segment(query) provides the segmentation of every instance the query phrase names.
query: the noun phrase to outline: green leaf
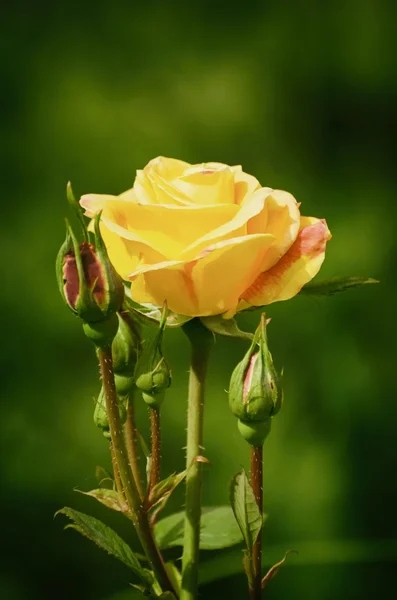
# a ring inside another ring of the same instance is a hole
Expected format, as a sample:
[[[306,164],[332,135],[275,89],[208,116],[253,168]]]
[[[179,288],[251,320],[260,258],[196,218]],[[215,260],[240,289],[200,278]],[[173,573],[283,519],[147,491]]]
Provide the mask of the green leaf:
[[[112,510],[124,513],[128,513],[128,507],[126,503],[122,500],[121,500],[117,491],[105,488],[99,488],[86,492],[76,489],[76,491],[80,493],[94,498],[98,501]]]
[[[234,518],[233,512],[229,506],[221,506],[219,507],[205,507],[202,511],[200,541],[200,549],[205,550],[214,550],[228,547],[238,544],[242,541],[242,536],[238,526]],[[155,537],[158,544],[162,549],[178,546],[182,546],[184,541],[184,521],[185,513],[183,511],[173,514],[161,520],[155,524],[154,529]]]
[[[300,292],[301,294],[312,295],[323,295],[328,296],[343,292],[349,289],[369,284],[379,283],[379,281],[373,278],[355,277],[335,277],[326,280],[310,282],[303,287]]]
[[[224,336],[229,337],[252,340],[254,334],[240,330],[235,319],[225,319],[220,315],[214,315],[216,316],[201,317],[201,321],[207,329],[213,333]]]
[[[263,524],[263,518],[256,502],[255,496],[244,469],[236,474],[231,483],[230,490],[230,502],[237,522],[239,526],[245,542],[247,549],[250,553]]]
[[[100,521],[90,516],[68,507],[64,507],[55,514],[63,514],[71,520],[72,524],[67,525],[66,528],[72,528],[95,543],[102,549],[122,562],[133,571],[138,578],[144,583],[146,588],[150,588],[153,584],[153,577],[151,572],[141,566],[137,558],[130,548],[117,533]]]
[[[150,508],[151,508],[161,503],[163,509],[166,502],[176,487],[186,478],[187,470],[182,471],[184,472],[178,473],[174,473],[165,479],[156,484],[150,491],[148,502]]]

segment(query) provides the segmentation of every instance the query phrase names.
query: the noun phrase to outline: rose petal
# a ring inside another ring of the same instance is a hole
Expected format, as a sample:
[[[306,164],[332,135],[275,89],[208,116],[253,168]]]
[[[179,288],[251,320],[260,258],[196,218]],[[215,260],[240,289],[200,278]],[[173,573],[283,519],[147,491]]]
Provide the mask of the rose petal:
[[[299,206],[294,197],[287,192],[279,190],[274,190],[266,199],[265,210],[249,220],[247,224],[247,229],[248,233],[261,233],[265,232],[274,235],[276,241],[267,252],[261,267],[261,271],[266,271],[276,264],[292,245],[298,234],[300,226],[300,217]]]
[[[190,259],[208,245],[222,240],[226,240],[244,235],[247,231],[247,224],[249,220],[262,212],[265,208],[266,198],[274,191],[270,188],[260,188],[240,206],[233,205],[236,210],[235,216],[228,221],[218,227],[215,227],[210,231],[201,237],[196,239],[191,245],[185,248],[182,256],[188,260]],[[266,233],[265,230],[260,233]]]
[[[162,306],[167,299],[168,308],[176,313],[184,315],[196,315],[197,311],[197,301],[192,286],[192,282],[185,271],[183,262],[177,261],[168,261],[137,270],[130,278],[132,281],[130,290],[132,299],[141,304],[145,304],[149,303],[158,306]]]
[[[252,194],[261,187],[259,181],[254,177],[248,174],[243,171],[241,166],[233,166],[231,168],[234,173],[235,191],[235,196],[234,201],[236,204],[240,204],[244,201],[246,197]]]
[[[276,301],[286,300],[296,295],[306,283],[310,281],[318,272],[324,259],[326,242],[332,237],[324,220],[301,217],[301,229],[295,242],[284,256],[276,265],[266,272],[261,273],[256,280],[245,292],[239,305],[238,310],[251,306],[262,306],[270,304]]]
[[[100,226],[101,234],[108,252],[109,258],[114,267],[123,279],[127,280],[128,274],[137,269],[143,264],[147,264],[160,263],[166,259],[163,255],[147,244],[132,240],[127,239],[119,235],[112,223],[110,229],[104,222],[103,217]]]
[[[259,234],[235,238],[209,246],[194,260],[184,264],[180,261],[169,261],[154,265],[141,267],[128,277],[133,280],[131,287],[131,297],[139,303],[151,303],[160,306],[167,300],[168,307],[175,312],[190,316],[207,316],[229,311],[233,312],[243,291],[253,282],[259,273],[260,265],[267,248],[273,241],[273,235]]]
[[[235,238],[212,245],[203,252],[203,257],[194,263],[191,269],[191,276],[195,292],[198,299],[198,315],[203,316],[218,314],[235,310],[239,299],[243,292],[256,278],[260,270],[260,266],[267,248],[274,242],[273,236],[266,234],[258,234]]]
[[[179,160],[162,157],[160,156],[150,161],[146,167],[142,170],[137,170],[134,188],[139,203],[144,204],[171,204],[184,205],[191,204],[190,199],[172,185],[170,181],[182,175],[186,169],[190,167],[189,163]]]
[[[216,228],[231,221],[239,208],[232,204],[223,204],[208,206],[192,205],[188,206],[166,205],[144,205],[124,200],[119,197],[107,196],[87,195],[82,197],[80,202],[86,209],[86,214],[92,217],[98,210],[102,210],[102,220],[107,228],[127,240],[135,241],[146,245],[162,255],[166,259],[172,260],[181,257],[185,248],[204,236],[212,228]]]
[[[180,176],[191,166],[190,163],[177,159],[160,156],[151,160],[145,168],[144,170],[156,170],[160,176],[168,180],[174,179]]]
[[[234,204],[234,175],[231,169],[226,165],[215,163],[205,163],[198,165],[193,165],[186,170],[183,175],[172,181],[172,185],[181,192],[195,204],[206,205],[221,203],[225,203]]]
[[[90,218],[93,218],[97,212],[103,210],[107,203],[116,200],[117,196],[101,194],[87,194],[80,197],[80,204],[85,210],[85,215]]]
[[[179,205],[192,205],[190,199],[168,181],[157,173],[156,171],[151,171],[146,173],[143,171],[137,171],[137,176],[134,185],[134,189],[141,202],[146,204]],[[145,195],[142,194],[144,190]]]

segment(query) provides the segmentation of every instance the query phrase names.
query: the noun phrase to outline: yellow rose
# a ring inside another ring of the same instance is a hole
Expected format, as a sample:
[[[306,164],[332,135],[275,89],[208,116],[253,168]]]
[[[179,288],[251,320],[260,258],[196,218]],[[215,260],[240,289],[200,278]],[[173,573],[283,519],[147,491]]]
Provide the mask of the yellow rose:
[[[287,192],[261,186],[256,178],[243,172],[241,167],[215,163],[193,165],[174,159],[158,157],[137,173],[133,188],[118,196],[89,194],[82,197],[80,202],[89,217],[102,210],[101,230],[111,261],[123,279],[131,281],[131,296],[138,303],[162,306],[166,299],[170,310],[189,316],[204,316],[220,314],[230,318],[238,311],[251,306],[261,306],[292,297],[317,274],[324,259],[326,243],[331,237],[325,220],[300,216],[299,206],[294,197]]]

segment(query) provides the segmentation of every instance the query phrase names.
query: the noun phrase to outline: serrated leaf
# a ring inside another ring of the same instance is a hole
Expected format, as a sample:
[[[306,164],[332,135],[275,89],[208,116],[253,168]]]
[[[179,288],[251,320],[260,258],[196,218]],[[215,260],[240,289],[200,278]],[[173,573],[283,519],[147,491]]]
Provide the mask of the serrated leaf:
[[[64,507],[55,514],[63,514],[73,522],[65,527],[74,529],[92,541],[99,547],[122,562],[133,571],[138,578],[144,583],[146,588],[150,588],[153,584],[153,577],[150,571],[142,567],[139,561],[131,549],[117,533],[105,524],[95,518],[68,507]]]
[[[128,507],[126,503],[120,498],[117,491],[105,488],[99,488],[86,492],[76,489],[78,492],[83,494],[94,498],[98,501],[112,510],[124,513],[128,513]]]
[[[148,508],[152,508],[160,503],[164,506],[169,497],[177,486],[186,478],[187,470],[182,471],[184,472],[178,473],[174,473],[165,479],[156,484],[150,491],[148,502]]]
[[[239,526],[244,539],[247,550],[251,552],[255,542],[263,524],[263,519],[256,502],[255,496],[244,469],[235,475],[231,483],[230,490],[230,502],[237,522]]]
[[[213,333],[224,336],[229,337],[252,340],[254,334],[240,330],[235,319],[225,319],[220,315],[214,315],[216,316],[201,317],[201,321],[207,329]]]
[[[373,278],[355,277],[336,277],[325,280],[310,282],[303,287],[300,292],[301,294],[312,295],[322,295],[329,296],[357,287],[369,284],[379,283],[379,281]]]
[[[219,507],[204,507],[202,511],[200,541],[200,549],[205,550],[214,550],[229,547],[241,543],[243,538],[234,517],[233,512],[229,506],[221,506]],[[162,549],[178,546],[183,546],[184,540],[184,525],[185,513],[183,511],[173,514],[161,520],[155,524],[154,529],[155,537],[158,544]]]
[[[295,550],[288,550],[285,554],[283,558],[270,568],[266,574],[263,578],[261,582],[261,586],[263,590],[269,582],[277,573],[280,568],[285,562],[290,553],[297,553],[297,551]]]

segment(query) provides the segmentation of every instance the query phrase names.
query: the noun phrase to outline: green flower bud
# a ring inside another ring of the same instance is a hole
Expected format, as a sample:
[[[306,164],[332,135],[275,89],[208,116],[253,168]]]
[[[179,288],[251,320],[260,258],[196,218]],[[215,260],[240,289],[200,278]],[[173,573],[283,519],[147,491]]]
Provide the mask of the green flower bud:
[[[133,319],[131,315],[128,311],[123,311],[117,314],[118,318],[118,330],[112,344],[112,351],[113,367],[115,375],[115,380],[116,390],[119,396],[128,396],[135,387],[134,372],[141,346],[141,341],[139,327]]]
[[[162,352],[162,341],[166,320],[167,311],[165,307],[158,331],[153,339],[144,344],[142,352],[138,359],[135,370],[135,383],[138,389],[142,391],[143,398],[146,403],[153,407],[159,407],[164,399],[166,389],[171,385],[171,372]]]
[[[128,311],[122,311],[117,314],[118,318],[118,330],[112,344],[112,355],[114,372],[121,375],[133,377],[138,356],[141,349],[141,339],[138,325]]]
[[[109,260],[108,255],[99,230],[100,212],[95,219],[95,245],[85,241],[79,244],[73,231],[67,222],[67,237],[58,254],[56,267],[58,284],[62,296],[69,308],[86,323],[96,323],[104,321],[121,308],[124,297],[124,286],[120,277],[116,272]]]
[[[132,391],[135,387],[135,381],[133,376],[123,375],[116,373],[114,374],[116,390],[119,396],[128,396]]]
[[[267,345],[266,324],[266,319],[264,313],[250,348],[245,356],[235,369],[231,377],[229,395],[229,404],[233,414],[245,423],[249,422],[266,421],[276,414],[280,409],[282,401],[282,394],[279,377],[273,364],[272,357]]]
[[[97,427],[101,429],[104,436],[108,439],[110,438],[110,430],[106,407],[106,401],[103,387],[102,386],[95,406],[94,413],[94,422]],[[120,418],[122,423],[126,422],[127,412],[126,405],[125,401],[119,398],[119,402],[118,405]]]
[[[238,428],[240,433],[244,439],[254,447],[258,447],[262,446],[271,429],[271,418],[261,421],[252,421],[248,422],[246,421],[238,420]]]

